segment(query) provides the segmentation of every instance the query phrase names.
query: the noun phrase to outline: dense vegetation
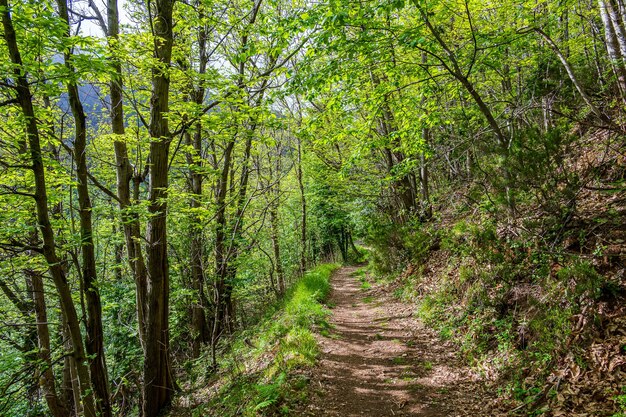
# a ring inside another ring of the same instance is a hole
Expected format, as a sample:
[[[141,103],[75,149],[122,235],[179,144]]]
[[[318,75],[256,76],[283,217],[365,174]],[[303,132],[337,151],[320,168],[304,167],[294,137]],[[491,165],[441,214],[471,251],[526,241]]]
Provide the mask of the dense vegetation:
[[[370,249],[370,267],[376,274],[398,281],[397,294],[415,303],[423,319],[460,344],[467,359],[494,379],[517,412],[626,413],[621,368],[626,362],[624,332],[624,219],[626,67],[626,3],[622,0],[499,1],[469,0],[393,0],[308,2],[272,0],[73,0],[0,0],[0,313],[0,414],[10,416],[129,415],[156,416],[195,397],[192,391],[230,369],[232,390],[248,400],[246,413],[288,412],[287,392],[301,384],[289,370],[312,363],[316,353],[310,328],[324,324],[321,297],[327,290],[330,266],[306,276],[305,271],[324,261],[353,261],[361,256],[357,241]],[[223,412],[240,400],[207,393],[198,415]],[[266,367],[251,373],[239,372],[243,343]],[[263,333],[251,342],[250,328]]]

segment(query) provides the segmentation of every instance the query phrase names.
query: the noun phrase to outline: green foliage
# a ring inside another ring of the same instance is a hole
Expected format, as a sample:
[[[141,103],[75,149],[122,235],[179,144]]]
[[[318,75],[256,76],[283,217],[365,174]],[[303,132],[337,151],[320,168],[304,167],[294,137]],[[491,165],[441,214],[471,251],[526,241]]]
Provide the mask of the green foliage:
[[[626,416],[626,391],[623,386],[622,388],[622,392],[621,394],[614,397],[613,399],[616,405],[619,410],[620,411],[616,413],[611,417],[622,417]]]
[[[404,234],[403,239],[403,247],[406,252],[406,257],[416,264],[421,264],[425,262],[431,250],[433,243],[436,239],[428,229],[418,227],[413,230],[411,230]]]
[[[561,269],[558,272],[558,277],[566,286],[566,294],[570,299],[577,300],[586,297],[596,300],[604,296],[605,297],[614,298],[619,293],[619,287],[616,283],[607,280],[594,269],[588,261],[580,260],[571,265]]]
[[[395,291],[406,300],[418,300],[431,254],[445,250],[447,263],[434,291],[420,298],[419,313],[445,337],[459,337],[466,355],[477,362],[492,352],[505,367],[523,361],[543,367],[556,360],[571,329],[568,319],[583,303],[616,301],[624,290],[593,263],[601,257],[610,269],[613,240],[597,236],[623,228],[619,202],[624,191],[623,149],[617,133],[623,132],[623,86],[618,85],[623,57],[610,57],[597,3],[502,0],[498,3],[460,0],[416,1],[394,0],[310,2],[274,0],[266,2],[174,1],[172,62],[165,64],[155,56],[154,10],[137,1],[126,2],[121,37],[90,36],[81,21],[91,8],[72,1],[70,37],[53,0],[9,0],[8,4],[23,67],[11,63],[5,28],[0,37],[0,281],[0,314],[12,325],[1,328],[0,414],[21,415],[44,413],[44,401],[30,379],[18,378],[24,370],[42,367],[34,358],[34,329],[32,299],[28,282],[29,272],[43,273],[55,374],[59,382],[65,347],[58,296],[50,284],[32,195],[35,182],[23,111],[15,99],[17,74],[24,75],[31,90],[45,173],[48,213],[55,231],[56,249],[79,312],[84,306],[81,229],[77,200],[74,126],[64,89],[76,82],[87,111],[87,159],[98,289],[102,299],[104,338],[109,376],[127,408],[139,406],[142,352],[138,338],[136,287],[132,263],[146,257],[145,233],[150,215],[149,185],[157,168],[149,155],[156,141],[147,127],[165,101],[151,98],[154,74],[167,74],[168,161],[163,168],[167,177],[167,248],[169,275],[169,337],[174,371],[189,370],[191,383],[203,379],[208,371],[189,358],[201,351],[195,340],[199,333],[189,317],[198,305],[210,326],[221,301],[215,289],[224,284],[235,307],[234,328],[243,339],[261,331],[256,356],[275,348],[273,362],[259,375],[241,377],[223,401],[249,405],[247,396],[253,396],[251,412],[277,412],[294,382],[291,370],[311,364],[317,353],[310,326],[327,327],[321,301],[329,293],[325,266],[299,280],[269,320],[267,309],[280,296],[279,274],[290,284],[302,266],[338,260],[357,263],[369,260],[371,271],[392,281],[410,262],[417,272]],[[120,64],[125,134],[113,134],[106,112],[111,108],[108,89]],[[215,348],[223,368],[238,374],[245,343],[225,336]],[[117,200],[119,152],[125,145],[130,172],[131,204],[122,209]],[[129,254],[123,228],[135,220],[139,253]],[[603,214],[584,219],[585,212],[602,210],[580,200],[611,197]],[[589,259],[580,261],[559,246],[571,239]],[[528,295],[511,302],[518,289],[539,288],[543,296]],[[222,273],[217,248],[227,248],[227,278]],[[71,51],[73,72],[59,58]],[[532,395],[533,387],[520,387],[520,391]],[[371,283],[363,276],[361,286],[368,289]],[[532,29],[541,29],[553,44]],[[232,346],[232,356],[219,357]]]
[[[323,303],[330,291],[329,278],[339,265],[333,264],[323,264],[306,273],[294,286],[280,303],[257,325],[243,332],[232,344],[231,351],[220,360],[220,370],[223,374],[220,393],[212,398],[210,402],[199,411],[210,415],[231,416],[240,415],[244,416],[273,415],[287,412],[292,404],[303,400],[305,381],[294,371],[300,368],[313,366],[319,353],[317,342],[312,332],[315,327],[327,330],[328,326],[326,319],[328,312]],[[256,369],[258,360],[265,364],[259,369],[248,372],[246,368]]]
[[[261,410],[270,406],[274,406],[278,401],[281,394],[280,390],[285,382],[286,377],[286,373],[282,372],[278,376],[273,383],[267,384],[260,384],[255,386],[257,393],[257,398],[255,402],[261,400],[256,405],[253,410],[257,411]]]

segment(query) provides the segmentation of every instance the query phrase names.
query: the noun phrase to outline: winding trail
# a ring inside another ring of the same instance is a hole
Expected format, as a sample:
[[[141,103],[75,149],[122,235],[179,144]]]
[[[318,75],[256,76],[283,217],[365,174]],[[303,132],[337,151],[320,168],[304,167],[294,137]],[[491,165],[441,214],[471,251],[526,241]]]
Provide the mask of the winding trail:
[[[441,341],[436,335],[412,315],[413,308],[392,298],[380,288],[364,288],[358,276],[358,267],[343,267],[334,274],[332,281],[333,289],[329,305],[333,305],[331,323],[333,328],[329,337],[319,336],[322,354],[320,361],[312,373],[310,403],[297,415],[310,416],[367,417],[398,416],[448,417],[457,416],[493,416],[498,415],[487,410],[491,395],[487,393],[479,379],[457,359],[458,353],[452,345]]]

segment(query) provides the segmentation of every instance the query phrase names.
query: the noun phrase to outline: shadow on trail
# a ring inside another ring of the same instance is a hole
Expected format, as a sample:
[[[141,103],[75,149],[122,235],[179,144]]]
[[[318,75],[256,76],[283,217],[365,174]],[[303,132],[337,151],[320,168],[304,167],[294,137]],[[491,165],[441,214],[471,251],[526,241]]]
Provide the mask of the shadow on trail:
[[[344,417],[361,416],[377,417],[390,416],[420,416],[424,417],[473,416],[478,415],[458,405],[460,398],[472,397],[471,383],[458,365],[454,351],[441,345],[411,314],[411,307],[390,299],[381,299],[370,290],[363,290],[355,272],[357,267],[344,267],[334,275],[331,301],[334,305],[330,322],[332,326],[331,337],[320,337],[321,359],[313,377],[312,388],[316,391],[311,402],[302,415],[313,416],[340,416]],[[371,302],[374,297],[381,302]]]

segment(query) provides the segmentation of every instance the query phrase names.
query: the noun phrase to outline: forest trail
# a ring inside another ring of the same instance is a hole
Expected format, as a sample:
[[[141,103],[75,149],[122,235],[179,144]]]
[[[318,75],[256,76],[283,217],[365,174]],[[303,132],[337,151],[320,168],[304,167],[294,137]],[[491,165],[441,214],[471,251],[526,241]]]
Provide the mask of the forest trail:
[[[494,396],[488,394],[477,377],[457,359],[457,352],[452,345],[441,341],[434,333],[413,316],[413,307],[393,299],[390,295],[379,289],[363,286],[357,275],[358,267],[343,267],[333,275],[330,304],[333,308],[330,322],[333,326],[330,337],[319,336],[321,352],[321,358],[312,375],[310,402],[301,414],[307,416],[340,416],[344,417],[361,416],[375,417],[392,416],[493,416],[497,414],[488,411],[488,400]]]

